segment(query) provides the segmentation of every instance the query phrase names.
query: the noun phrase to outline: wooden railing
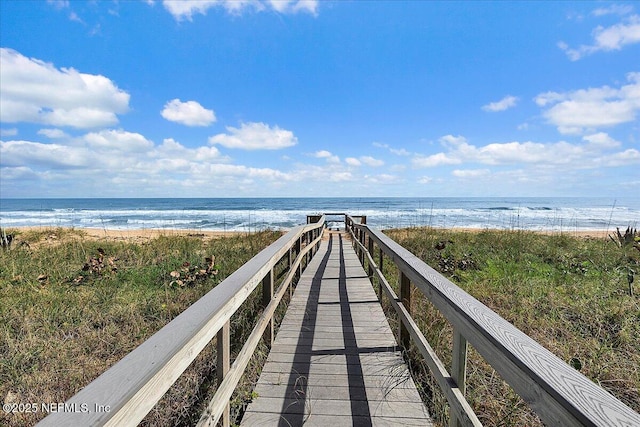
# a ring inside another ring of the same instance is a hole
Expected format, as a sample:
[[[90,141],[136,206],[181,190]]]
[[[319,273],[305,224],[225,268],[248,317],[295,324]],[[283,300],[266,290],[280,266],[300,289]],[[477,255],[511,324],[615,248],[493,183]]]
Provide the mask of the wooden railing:
[[[376,277],[381,288],[385,292],[401,321],[399,335],[401,345],[408,349],[412,340],[426,362],[448,402],[451,410],[450,425],[481,425],[465,397],[465,383],[467,343],[471,344],[480,354],[531,407],[545,424],[551,426],[640,426],[640,415],[553,354],[486,306],[461,289],[383,233],[364,224],[357,224],[350,216],[345,216],[345,225],[352,235],[361,263],[368,265],[370,277]],[[449,321],[454,330],[452,368],[450,374],[429,344],[411,316],[411,285],[415,286]],[[395,293],[383,273],[384,255],[396,264],[399,274],[399,296]],[[378,262],[374,260],[375,247],[378,252]]]
[[[273,315],[284,294],[318,249],[325,224],[324,216],[315,216],[307,221],[312,223],[294,228],[258,254],[151,337],[66,402],[63,409],[46,417],[37,425],[46,426],[90,426],[94,425],[135,426],[140,422],[208,343],[217,335],[217,364],[218,386],[215,394],[200,419],[198,426],[216,425],[220,419],[224,425],[229,426],[229,400],[259,342],[264,336],[273,341]],[[234,361],[230,364],[230,319],[252,292],[261,282],[263,290],[263,311],[253,330]],[[287,272],[278,289],[274,290],[274,267],[286,263]]]

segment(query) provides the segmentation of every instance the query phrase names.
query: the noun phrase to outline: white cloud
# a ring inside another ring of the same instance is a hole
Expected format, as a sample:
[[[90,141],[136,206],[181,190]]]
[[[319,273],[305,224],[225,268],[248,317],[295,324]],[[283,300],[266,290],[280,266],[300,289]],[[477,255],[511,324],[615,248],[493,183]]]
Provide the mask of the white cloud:
[[[628,147],[605,132],[590,133],[572,142],[562,141],[551,143],[527,141],[496,142],[484,145],[475,145],[462,136],[446,135],[439,139],[442,151],[419,156],[425,163],[414,162],[414,166],[448,166],[444,170],[427,174],[401,169],[387,168],[379,174],[365,174],[366,169],[353,168],[367,166],[359,158],[349,157],[343,162],[320,162],[316,164],[295,164],[292,170],[233,163],[232,159],[221,154],[216,145],[188,147],[170,137],[157,144],[140,134],[123,130],[103,130],[76,137],[63,137],[47,143],[32,141],[0,141],[0,161],[3,188],[11,189],[28,180],[34,188],[47,188],[47,183],[55,183],[56,195],[69,195],[64,189],[73,188],[73,194],[111,196],[134,194],[151,196],[184,195],[192,196],[277,194],[284,186],[293,194],[302,194],[310,188],[327,188],[326,183],[336,184],[329,187],[338,192],[350,191],[354,188],[373,194],[385,185],[401,185],[408,190],[420,191],[420,186],[444,182],[448,176],[450,183],[468,186],[473,191],[480,189],[488,191],[552,185],[562,176],[565,184],[584,179],[586,169],[605,175],[604,168],[628,167],[630,171],[640,166],[640,150]],[[326,149],[305,156],[329,160],[336,155]]]
[[[570,60],[576,61],[584,57],[600,51],[614,51],[619,50],[628,45],[640,43],[640,15],[632,15],[624,20],[624,21],[606,28],[601,26],[596,27],[592,33],[593,43],[589,45],[582,45],[575,49],[571,48],[564,42],[559,42],[558,47],[566,53]]]
[[[602,149],[614,149],[620,147],[621,143],[610,137],[607,133],[601,132],[594,134],[585,136],[581,139],[588,142],[590,146],[595,148]]]
[[[54,169],[63,168],[73,168],[90,167],[92,164],[92,156],[89,150],[83,147],[73,147],[62,144],[44,144],[36,142],[17,140],[12,141],[0,141],[0,163],[2,166],[17,167],[36,166]]]
[[[0,48],[0,121],[9,123],[28,122],[57,126],[69,126],[77,128],[88,128],[109,126],[118,123],[117,115],[129,111],[129,94],[119,88],[110,80],[104,76],[81,73],[72,68],[55,68],[52,64],[36,59],[28,58],[11,49]]]
[[[117,175],[126,171],[136,171],[141,175],[147,174],[153,175],[164,165],[170,164],[177,165],[187,163],[191,168],[200,163],[223,162],[229,161],[226,157],[221,156],[216,147],[187,148],[169,138],[158,146],[140,134],[121,130],[104,130],[99,132],[92,132],[77,138],[61,137],[57,143],[45,143],[29,141],[3,141],[0,150],[0,165],[5,166],[24,166],[31,167],[35,165],[42,168],[53,168],[82,169],[89,175],[99,171],[106,176]]]
[[[200,14],[205,15],[209,9],[223,4],[223,2],[219,0],[164,0],[163,5],[168,12],[173,15],[176,20],[180,21],[184,19],[191,21],[194,14]]]
[[[379,167],[384,165],[384,161],[375,158],[370,156],[361,156],[359,159],[362,163],[367,165],[371,167]]]
[[[54,139],[67,138],[70,136],[60,129],[41,129],[37,132],[39,135],[43,135],[51,139]]]
[[[467,143],[467,139],[465,137],[458,135],[459,136],[454,136],[450,134],[439,138],[439,142],[443,145],[448,146],[452,146],[456,147]]]
[[[81,24],[85,24],[86,25],[85,23],[79,16],[76,12],[72,11],[69,14],[69,20],[74,21],[72,22],[77,22]]]
[[[625,15],[629,14],[633,12],[633,7],[629,5],[621,5],[615,4],[608,7],[600,8],[594,10],[590,13],[595,16],[601,16],[613,14],[621,15]]]
[[[104,131],[90,133],[82,137],[88,148],[113,151],[123,153],[143,153],[154,148],[153,142],[147,139],[142,135],[138,133],[134,133],[120,130],[102,130]]]
[[[596,168],[604,165],[607,166],[617,162],[628,165],[637,163],[636,150],[620,152],[609,152],[620,147],[621,143],[612,138],[607,134],[601,132],[583,137],[584,143],[571,143],[564,141],[552,143],[542,143],[529,141],[523,142],[516,141],[503,143],[491,143],[484,146],[475,146],[469,143],[462,137],[453,137],[449,135],[440,139],[442,144],[446,151],[429,155],[417,155],[412,160],[413,166],[417,168],[430,168],[448,165],[457,165],[465,163],[477,163],[487,165],[513,166],[518,165],[536,165],[549,166],[570,165],[576,169]]]
[[[313,156],[317,158],[328,158],[332,156],[331,152],[330,152],[326,150],[321,150],[314,153]]]
[[[615,126],[620,124],[634,121],[637,113],[640,109],[640,73],[636,72],[627,74],[628,84],[617,89],[606,86],[599,88],[592,88],[563,93],[549,92],[538,95],[534,100],[540,107],[549,107],[542,113],[549,123],[556,126],[561,133],[568,134],[579,134],[592,129]]]
[[[164,108],[161,113],[162,117],[170,121],[175,122],[189,126],[208,126],[217,121],[213,110],[206,109],[202,105],[195,101],[191,101],[183,102],[179,99],[173,99],[165,104]]]
[[[306,12],[315,15],[317,14],[318,2],[317,0],[269,0],[265,3],[267,3],[275,10],[280,13],[291,13]]]
[[[317,182],[323,183],[330,182],[346,182],[354,180],[355,176],[350,170],[346,169],[340,164],[330,163],[322,166],[307,164],[298,164],[292,175],[295,176],[297,181],[306,183]]]
[[[492,173],[489,169],[468,169],[464,170],[460,169],[452,170],[452,175],[459,178],[477,178],[489,175]]]
[[[263,123],[242,123],[240,128],[228,127],[226,128],[229,133],[216,135],[209,138],[209,144],[219,144],[228,148],[232,148],[248,150],[274,150],[281,149],[293,146],[297,144],[297,139],[291,131],[281,129],[277,126],[272,128]]]
[[[372,167],[379,167],[384,165],[385,163],[383,160],[377,159],[371,156],[361,156],[358,158],[350,157],[345,159],[345,161],[348,165],[356,167],[363,165],[363,164]]]
[[[508,95],[501,99],[501,100],[484,105],[482,108],[485,111],[492,112],[496,112],[503,111],[516,106],[518,98],[514,96]]]
[[[334,163],[340,163],[340,159],[339,156],[334,155],[330,152],[326,150],[321,150],[314,153],[313,156],[317,158],[321,158],[326,159],[327,162]]]
[[[377,142],[373,142],[373,146],[386,149],[393,154],[400,156],[407,156],[411,155],[411,153],[405,149],[396,149],[391,147],[390,145]]]
[[[353,180],[353,176],[351,172],[345,171],[340,171],[336,172],[331,172],[329,175],[329,181],[334,182],[345,182]]]
[[[179,21],[186,20],[191,21],[194,15],[199,14],[206,15],[209,10],[216,7],[220,7],[233,14],[238,14],[246,10],[262,11],[271,10],[280,13],[292,13],[305,12],[313,15],[317,15],[318,5],[318,0],[268,0],[264,1],[252,0],[164,0],[163,4],[166,10],[173,15],[175,19]]]
[[[412,159],[412,165],[417,168],[427,168],[448,165],[460,164],[462,161],[462,156],[452,156],[443,152],[430,155],[416,154]],[[439,138],[440,144],[452,151],[459,154],[463,153],[466,149],[466,147],[471,147],[467,142],[466,138],[459,136],[454,136],[449,134]]]
[[[547,145],[529,141],[526,142],[492,143],[480,148],[474,147],[468,152],[473,152],[476,161],[481,163],[494,165],[505,164],[530,163],[543,163],[547,162],[556,163],[565,163],[571,160],[572,156],[572,150],[580,150],[579,146],[573,146],[563,142]]]
[[[250,190],[259,182],[278,186],[293,179],[293,175],[276,169],[230,164],[230,158],[221,155],[215,146],[186,147],[173,139],[167,138],[158,146],[140,134],[121,130],[93,132],[77,138],[70,138],[54,143],[45,143],[34,141],[0,141],[0,165],[2,169],[3,187],[12,188],[16,184],[8,180],[33,179],[43,183],[54,182],[58,192],[65,192],[65,183],[73,183],[73,194],[95,195],[98,188],[101,194],[126,195],[132,188],[141,194],[185,194],[181,191],[190,189],[191,194],[199,194],[199,188],[206,194],[210,194],[211,189],[218,191],[238,191],[241,185]]]
[[[627,150],[603,156],[594,160],[598,166],[605,167],[620,167],[630,165],[638,165],[640,168],[640,151],[636,149],[627,149]]]
[[[399,156],[409,156],[412,154],[404,148],[400,149],[388,148],[390,152]]]
[[[633,15],[624,23],[620,23],[607,28],[601,27],[597,27],[594,32],[595,46],[596,50],[620,50],[623,46],[640,42],[640,15]]]
[[[1,129],[0,130],[0,136],[3,137],[12,136],[16,136],[18,133],[18,129],[16,128],[9,128],[7,129],[3,128]]]
[[[38,175],[30,168],[20,166],[22,167],[4,167],[0,168],[0,176],[2,176],[5,181],[19,181],[23,183],[28,180],[34,180],[38,179]]]
[[[198,162],[221,161],[227,161],[227,158],[223,158],[216,147],[200,147],[193,149],[187,148],[173,139],[171,138],[167,138],[163,142],[152,155],[152,157],[163,158],[183,158]]]
[[[417,168],[424,168],[435,167],[443,165],[461,164],[461,159],[452,157],[444,153],[438,153],[432,155],[426,156],[418,154],[412,160],[412,165]]]
[[[374,184],[392,184],[400,182],[402,180],[398,176],[389,174],[381,174],[377,175],[367,175],[364,177],[367,182]]]
[[[292,175],[270,168],[261,168],[249,167],[242,165],[221,164],[211,165],[208,171],[209,176],[210,175],[221,177],[227,177],[242,178],[250,180],[254,179],[275,181],[280,180],[292,180]]]

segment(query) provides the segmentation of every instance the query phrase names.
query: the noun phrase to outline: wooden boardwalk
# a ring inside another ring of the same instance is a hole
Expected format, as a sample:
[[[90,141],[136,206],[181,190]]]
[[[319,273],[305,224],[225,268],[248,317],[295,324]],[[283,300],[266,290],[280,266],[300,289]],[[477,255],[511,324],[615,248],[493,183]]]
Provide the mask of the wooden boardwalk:
[[[242,426],[270,425],[285,426],[376,426],[409,425],[430,426],[432,422],[412,380],[371,284],[344,232],[326,232],[329,238],[325,240],[300,279],[255,390],[258,396],[249,406],[242,420]]]

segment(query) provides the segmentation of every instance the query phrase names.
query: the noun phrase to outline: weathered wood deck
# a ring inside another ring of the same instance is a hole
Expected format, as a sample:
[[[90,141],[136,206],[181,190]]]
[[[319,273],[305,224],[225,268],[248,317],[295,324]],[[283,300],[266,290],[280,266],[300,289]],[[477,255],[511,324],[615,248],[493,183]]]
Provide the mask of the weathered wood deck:
[[[412,380],[369,279],[344,233],[324,231],[330,238],[325,240],[300,279],[255,390],[258,396],[249,406],[242,420],[242,426],[267,425],[290,426],[334,426],[433,425]]]

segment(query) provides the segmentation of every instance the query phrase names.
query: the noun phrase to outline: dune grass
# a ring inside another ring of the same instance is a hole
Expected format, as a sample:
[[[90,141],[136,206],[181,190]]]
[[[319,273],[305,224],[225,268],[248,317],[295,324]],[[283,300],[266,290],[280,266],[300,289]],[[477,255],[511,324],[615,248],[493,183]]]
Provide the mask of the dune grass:
[[[206,240],[192,237],[161,236],[142,243],[99,241],[85,238],[81,231],[60,228],[52,230],[15,232],[17,240],[28,244],[0,251],[0,380],[0,401],[21,403],[56,403],[65,401],[180,313],[262,249],[277,239],[282,233],[271,231]],[[193,413],[208,395],[208,387],[215,379],[215,352],[213,344],[206,348],[167,396],[145,419],[145,425],[185,425],[193,422]],[[258,309],[258,298],[250,298],[242,308],[243,313],[235,317],[234,342],[239,343],[252,327],[243,325],[253,320]],[[9,414],[0,411],[0,425],[15,426],[31,425],[46,414],[39,413]],[[214,255],[217,273],[203,274],[180,285],[175,276],[178,271],[183,279],[194,271],[206,270],[207,258]],[[242,404],[242,399],[237,399],[237,406]]]
[[[0,253],[0,401],[30,403],[64,402],[282,234],[266,232],[207,240],[199,237],[161,236],[144,242],[120,241],[98,241],[86,238],[80,230],[61,229],[15,233],[19,242],[28,242]],[[520,232],[486,231],[473,233],[421,228],[386,231],[391,237],[632,408],[640,412],[640,297],[629,295],[628,273],[640,271],[640,252],[630,247],[621,248],[608,240]],[[484,424],[505,426],[540,425],[539,420],[489,365],[471,348],[468,369],[468,398]],[[215,348],[211,343],[145,419],[142,425],[192,425],[215,388]],[[446,321],[418,291],[412,298],[414,318],[447,366],[451,363],[451,331]],[[411,365],[432,413],[442,425],[447,425],[447,405],[418,355],[410,353]],[[237,352],[245,340],[260,309],[258,288],[232,320],[232,345]],[[232,418],[238,422],[251,395],[251,386],[269,349],[261,345],[245,379],[233,397]],[[44,414],[0,414],[0,425],[26,426],[42,418]],[[216,274],[204,274],[180,285],[177,281],[206,267],[214,254]],[[390,261],[385,263],[385,273],[392,283],[397,276]]]
[[[532,232],[484,231],[475,233],[423,228],[386,231],[388,235],[479,300],[636,411],[640,411],[640,298],[630,294],[628,279],[629,271],[640,272],[640,252],[631,246],[621,248],[606,239],[591,239],[566,235],[544,235]],[[505,426],[542,425],[536,416],[474,349],[469,352],[467,397],[483,424]],[[412,308],[417,323],[438,354],[449,367],[451,362],[452,331],[444,317],[414,288]],[[447,405],[419,356],[411,352],[411,362],[426,394],[432,398],[431,410],[444,426],[447,421]],[[397,275],[391,268],[384,274],[392,281]]]

